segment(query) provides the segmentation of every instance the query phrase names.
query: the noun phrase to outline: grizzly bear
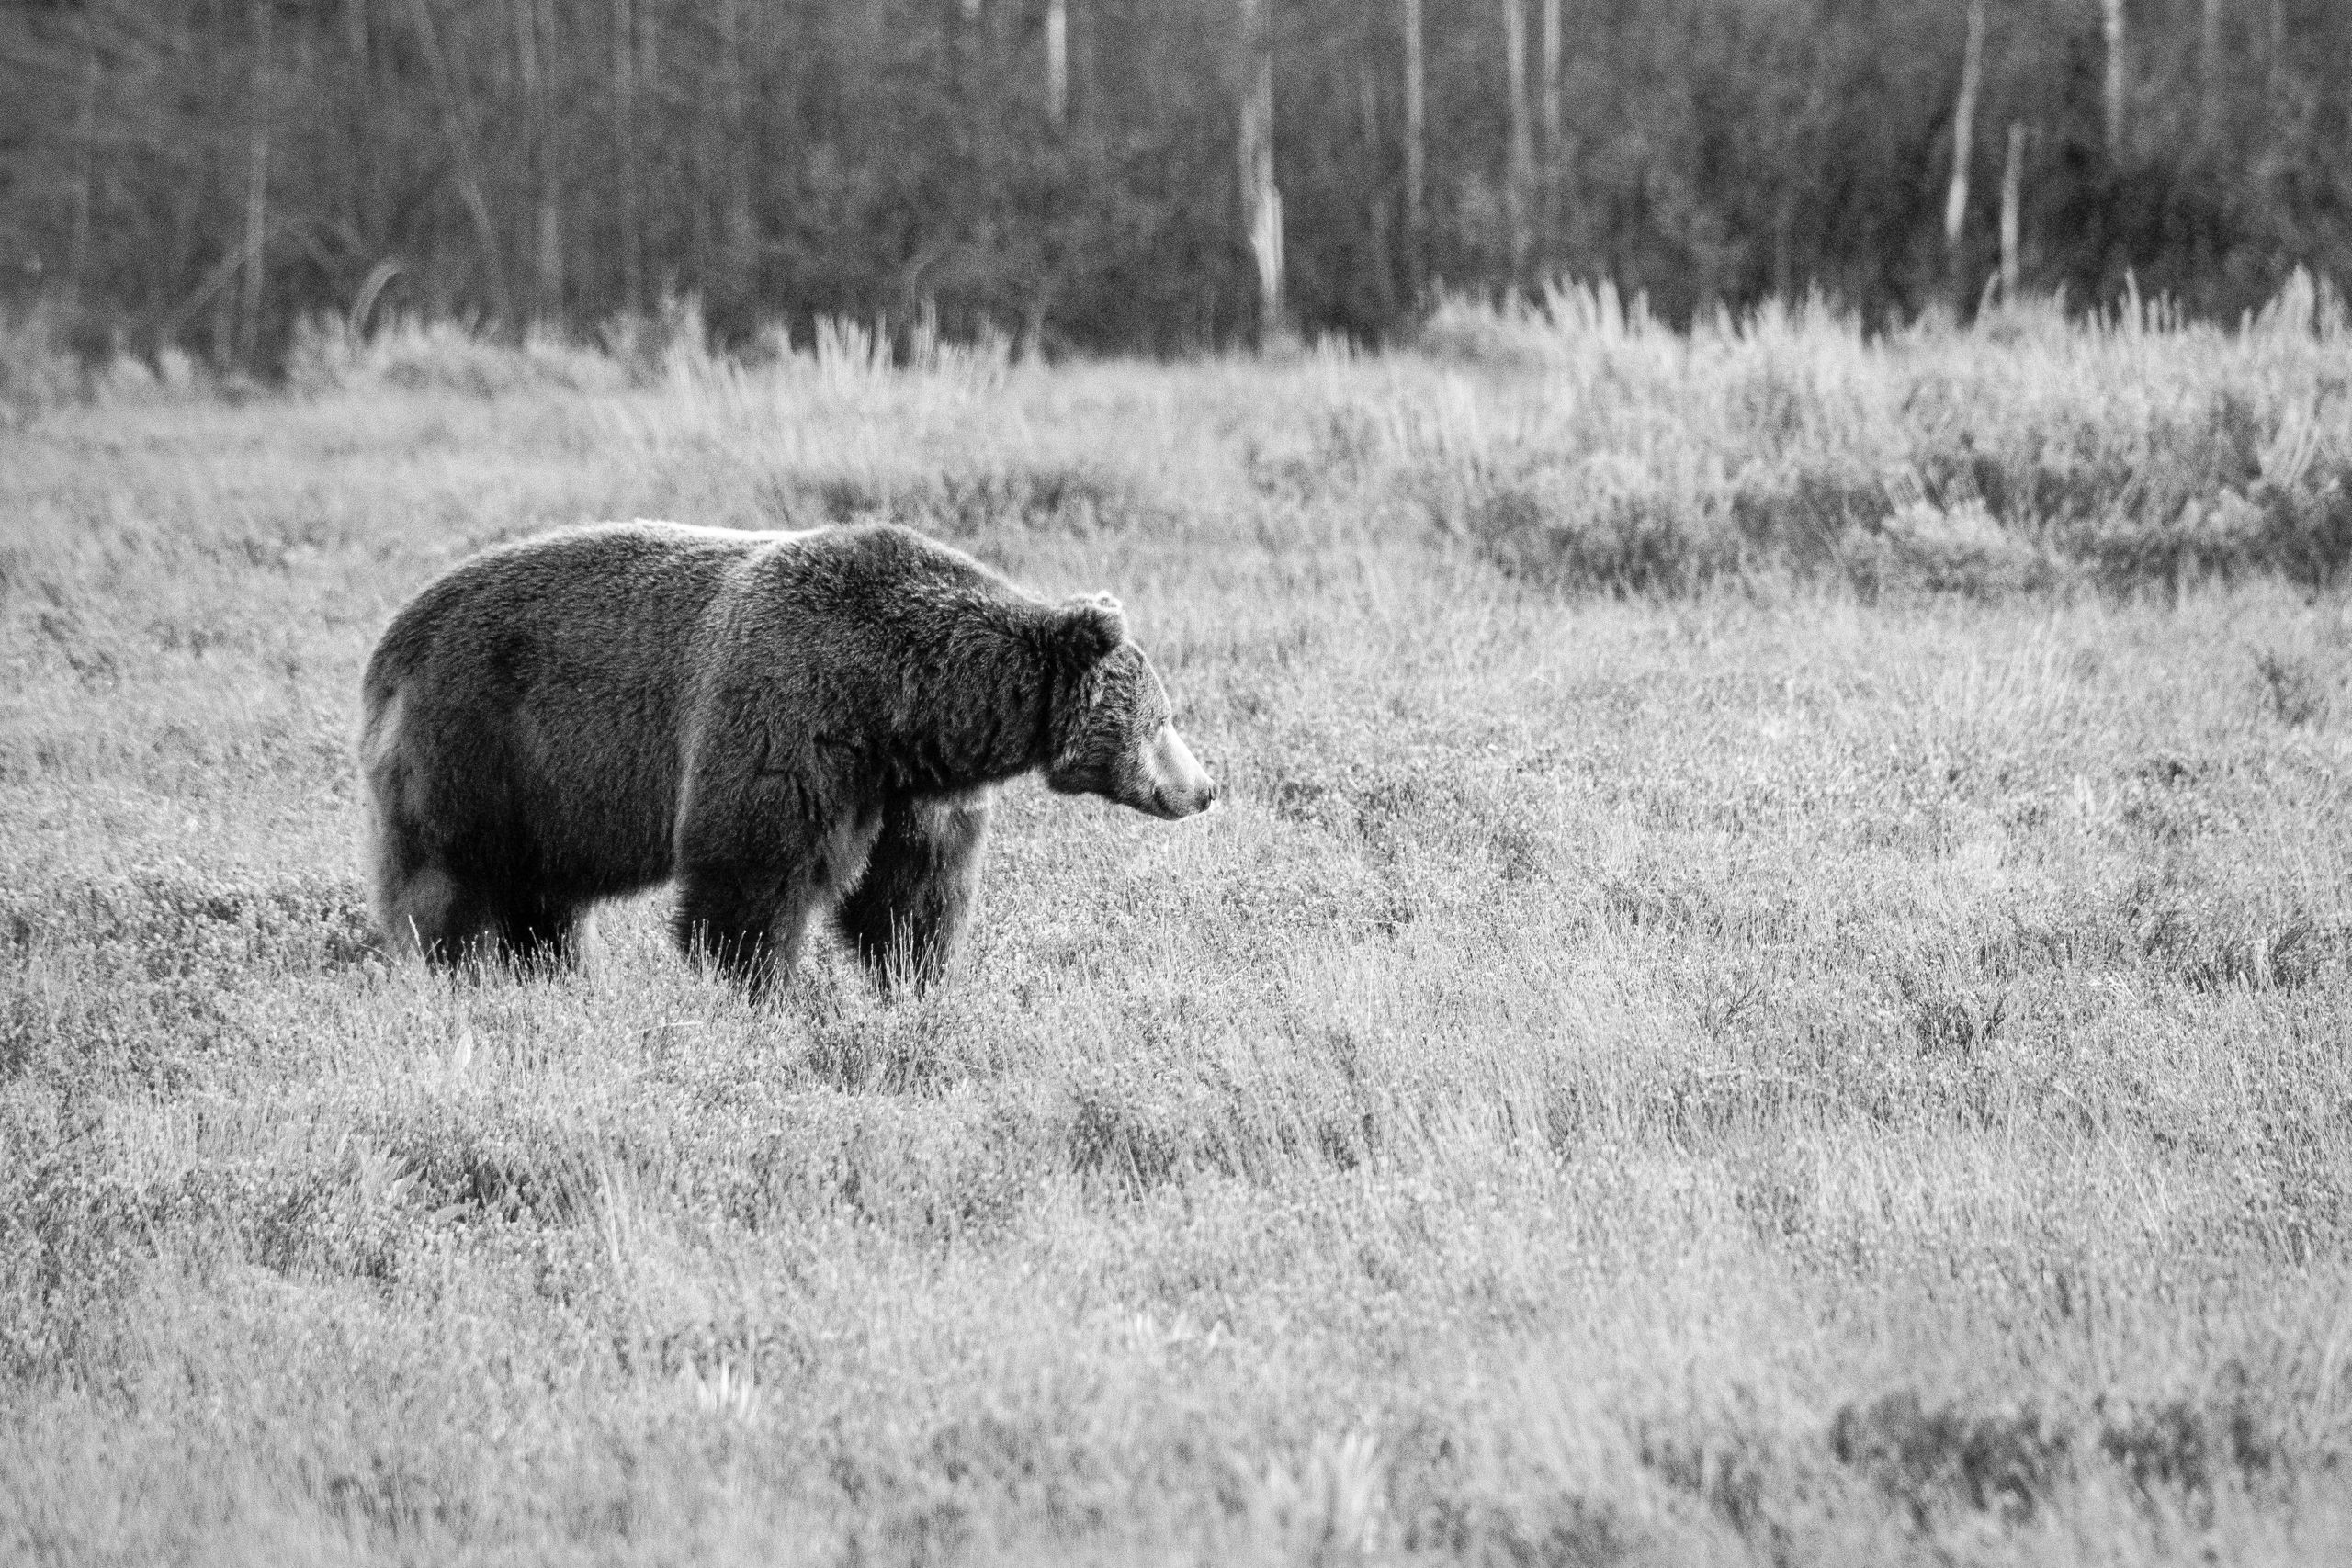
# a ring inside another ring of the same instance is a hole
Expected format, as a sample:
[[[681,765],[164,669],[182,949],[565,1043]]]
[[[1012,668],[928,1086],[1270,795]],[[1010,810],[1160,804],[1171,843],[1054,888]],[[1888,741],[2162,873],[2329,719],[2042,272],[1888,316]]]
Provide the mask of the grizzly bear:
[[[1055,792],[1094,794],[1170,820],[1205,810],[1217,791],[1176,730],[1162,683],[1109,594],[1046,604],[962,553],[897,525],[759,533],[638,521],[570,527],[472,557],[428,586],[394,616],[366,668],[359,760],[367,791],[375,914],[391,942],[440,964],[495,955],[529,968],[576,957],[594,903],[675,880],[674,937],[684,952],[757,992],[791,970],[811,922],[824,914],[887,989],[936,978],[972,918],[993,786],[1037,769]]]

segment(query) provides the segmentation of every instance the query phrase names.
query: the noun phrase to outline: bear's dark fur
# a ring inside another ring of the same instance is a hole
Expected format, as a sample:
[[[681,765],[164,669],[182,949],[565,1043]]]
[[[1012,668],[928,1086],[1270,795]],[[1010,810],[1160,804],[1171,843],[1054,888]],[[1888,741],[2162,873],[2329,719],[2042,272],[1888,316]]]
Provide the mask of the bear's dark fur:
[[[476,556],[426,588],[394,617],[367,666],[360,761],[368,796],[376,915],[390,937],[437,962],[492,953],[529,965],[574,955],[594,902],[675,879],[675,936],[685,952],[756,987],[791,968],[811,920],[830,909],[842,935],[889,985],[935,976],[971,918],[993,784],[1040,768],[1057,791],[1095,793],[1170,818],[1206,808],[1216,790],[1174,730],[1160,682],[1107,594],[1049,605],[956,551],[894,525],[767,535],[634,522],[571,528]]]

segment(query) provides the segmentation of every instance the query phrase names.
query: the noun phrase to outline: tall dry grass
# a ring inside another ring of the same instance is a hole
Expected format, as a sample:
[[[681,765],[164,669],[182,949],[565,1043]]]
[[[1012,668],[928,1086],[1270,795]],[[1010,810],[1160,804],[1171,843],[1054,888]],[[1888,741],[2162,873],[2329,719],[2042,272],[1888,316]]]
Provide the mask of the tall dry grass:
[[[1532,318],[1450,315],[1421,355],[1044,369],[988,349],[897,370],[868,337],[754,367],[687,354],[561,371],[430,332],[346,345],[306,393],[266,402],[55,409],[0,444],[0,1559],[36,1562],[1023,1561],[2320,1562],[2346,1550],[2348,886],[2343,785],[2352,628],[2331,576],[2268,546],[2121,570],[2080,540],[2188,525],[2158,504],[2321,506],[2344,443],[2335,329],[2275,320],[2240,333],[2020,321],[1875,340],[1804,311],[1668,339],[1594,293]],[[674,963],[653,899],[617,909],[588,976],[458,987],[375,957],[361,921],[348,740],[360,660],[400,600],[473,547],[582,516],[673,515],[741,526],[883,513],[915,521],[1043,589],[1120,592],[1231,807],[1188,829],[1017,787],[1004,800],[981,932],[955,984],[890,1007],[831,959],[756,1010]],[[1791,522],[1747,533],[1739,498],[1808,496],[1828,475],[1861,499]],[[1972,504],[1927,457],[1991,453]],[[2211,455],[2230,399],[2251,472]],[[1979,564],[1917,545],[1932,527],[1981,543]]]

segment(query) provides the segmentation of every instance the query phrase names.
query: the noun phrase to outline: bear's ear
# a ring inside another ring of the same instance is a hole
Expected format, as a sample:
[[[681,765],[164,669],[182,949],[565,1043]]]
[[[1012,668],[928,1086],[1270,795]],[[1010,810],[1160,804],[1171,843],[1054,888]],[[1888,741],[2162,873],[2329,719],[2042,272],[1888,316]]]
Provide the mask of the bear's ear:
[[[1127,630],[1122,608],[1117,600],[1107,592],[1066,600],[1057,630],[1059,642],[1069,660],[1081,666],[1090,666],[1110,653],[1126,639]]]

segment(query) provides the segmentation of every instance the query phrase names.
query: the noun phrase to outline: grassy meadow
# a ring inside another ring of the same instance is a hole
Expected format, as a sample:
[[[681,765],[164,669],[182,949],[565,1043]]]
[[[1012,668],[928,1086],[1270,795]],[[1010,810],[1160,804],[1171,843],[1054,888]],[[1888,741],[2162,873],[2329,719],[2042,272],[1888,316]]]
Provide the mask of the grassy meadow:
[[[129,369],[0,431],[0,1551],[9,1563],[2308,1562],[2352,1556],[2352,340],[2335,299],[2302,287],[2235,333],[2184,326],[2139,303],[2088,326],[2030,311],[1872,338],[1818,308],[1667,333],[1600,290],[1516,314],[1449,307],[1412,354],[1046,367],[918,340],[902,367],[851,328],[770,363],[711,359],[693,338],[502,349],[447,328],[313,335],[284,394],[220,396]],[[981,927],[951,983],[890,1006],[831,953],[757,1009],[677,962],[655,897],[608,909],[590,974],[457,985],[375,954],[361,904],[352,738],[362,660],[401,600],[479,547],[584,518],[661,516],[751,528],[876,514],[913,522],[1044,592],[1117,592],[1227,804],[1179,826],[1016,784],[1001,798]]]

